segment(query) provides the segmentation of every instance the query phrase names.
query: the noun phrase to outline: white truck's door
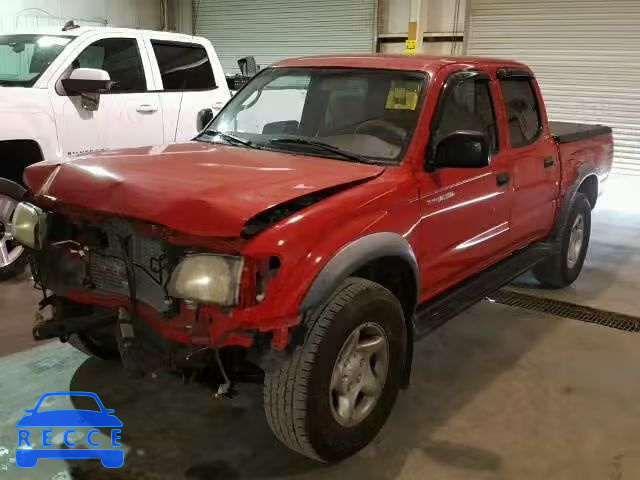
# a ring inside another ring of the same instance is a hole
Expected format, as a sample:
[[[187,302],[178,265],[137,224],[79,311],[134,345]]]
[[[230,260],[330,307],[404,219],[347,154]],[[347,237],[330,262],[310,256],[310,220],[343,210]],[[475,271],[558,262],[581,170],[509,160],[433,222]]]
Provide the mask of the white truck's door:
[[[214,50],[209,41],[196,37],[185,37],[181,39],[160,32],[145,35],[145,43],[150,54],[152,66],[158,69],[154,73],[161,90],[160,98],[165,122],[165,142],[183,142],[193,139],[198,132],[198,120],[201,112],[209,110],[214,117],[231,97],[222,67]]]
[[[61,146],[64,153],[70,155],[96,150],[153,145],[158,145],[164,143],[164,128],[159,96],[154,81],[151,65],[142,40],[139,34],[102,33],[86,39],[74,53],[52,87],[51,95]],[[68,97],[65,92],[60,80],[67,77],[73,69],[82,67],[102,69],[108,72],[112,81],[116,82],[109,92],[100,95],[99,105],[97,111],[88,111],[82,107],[80,96]]]

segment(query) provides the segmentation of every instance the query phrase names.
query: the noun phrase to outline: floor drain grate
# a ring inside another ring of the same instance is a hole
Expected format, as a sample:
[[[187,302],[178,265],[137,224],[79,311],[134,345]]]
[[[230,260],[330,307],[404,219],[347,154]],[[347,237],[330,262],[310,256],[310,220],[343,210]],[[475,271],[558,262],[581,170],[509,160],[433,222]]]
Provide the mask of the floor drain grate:
[[[493,293],[488,297],[494,302],[509,306],[517,307],[557,316],[605,326],[608,327],[631,332],[640,332],[640,318],[628,315],[593,308],[574,304],[562,301],[538,297],[510,290],[503,289]]]

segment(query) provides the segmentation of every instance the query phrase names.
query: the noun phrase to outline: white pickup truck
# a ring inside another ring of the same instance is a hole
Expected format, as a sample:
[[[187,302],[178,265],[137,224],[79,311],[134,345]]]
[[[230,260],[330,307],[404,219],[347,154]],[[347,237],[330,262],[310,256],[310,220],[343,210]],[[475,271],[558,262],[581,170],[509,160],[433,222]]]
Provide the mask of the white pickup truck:
[[[0,278],[11,276],[21,269],[21,247],[13,241],[7,226],[17,199],[25,192],[20,185],[23,171],[27,166],[45,159],[49,160],[60,159],[92,151],[124,147],[151,146],[190,140],[218,112],[231,96],[221,64],[211,43],[203,38],[174,33],[103,27],[79,27],[69,24],[62,29],[0,35]]]

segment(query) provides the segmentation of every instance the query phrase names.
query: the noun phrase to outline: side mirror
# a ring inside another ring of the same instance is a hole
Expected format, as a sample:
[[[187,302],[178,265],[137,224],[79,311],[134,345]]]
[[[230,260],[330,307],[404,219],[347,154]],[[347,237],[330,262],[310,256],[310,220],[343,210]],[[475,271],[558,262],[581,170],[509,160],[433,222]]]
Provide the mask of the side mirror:
[[[68,96],[81,96],[81,104],[84,109],[88,111],[94,111],[98,110],[100,101],[100,93],[109,90],[114,83],[110,79],[109,73],[103,70],[88,68],[78,68],[73,70],[68,78],[62,80],[62,84],[65,91]]]
[[[237,62],[239,67],[242,75],[246,77],[252,77],[256,75],[258,71],[258,68],[254,57],[251,56],[240,58]]]
[[[209,108],[205,108],[207,109],[200,110],[197,115],[197,131],[202,132],[209,123],[213,120],[214,116],[213,110]]]
[[[68,96],[90,93],[97,94],[110,89],[113,83],[110,78],[109,73],[103,70],[90,68],[78,68],[73,70],[68,78],[62,80],[62,84]]]
[[[427,165],[427,170],[432,171],[438,168],[482,168],[489,165],[489,151],[487,139],[485,134],[479,131],[458,130],[451,133],[439,142],[435,150],[435,154],[432,160]]]

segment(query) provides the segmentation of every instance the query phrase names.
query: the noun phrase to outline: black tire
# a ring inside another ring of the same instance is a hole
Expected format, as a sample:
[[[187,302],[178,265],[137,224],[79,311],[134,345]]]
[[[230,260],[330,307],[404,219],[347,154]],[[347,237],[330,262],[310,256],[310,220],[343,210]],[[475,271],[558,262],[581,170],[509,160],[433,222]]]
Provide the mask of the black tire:
[[[402,380],[406,356],[407,338],[406,326],[401,305],[391,292],[377,283],[358,278],[349,278],[343,282],[328,301],[305,320],[306,334],[305,341],[279,369],[266,373],[263,395],[265,412],[268,423],[276,437],[287,447],[312,459],[323,462],[338,461],[355,453],[371,442],[384,424],[395,402]],[[383,330],[387,340],[388,366],[385,380],[377,401],[366,417],[354,426],[344,427],[335,419],[330,403],[330,384],[334,366],[344,344],[353,332],[366,324]]]
[[[545,288],[563,288],[572,284],[578,277],[583,267],[588,249],[591,229],[591,206],[586,196],[581,193],[577,193],[566,223],[559,239],[559,251],[532,268],[535,277]],[[568,260],[569,256],[571,234],[578,216],[582,216],[584,222],[581,249],[574,264],[570,265]]]
[[[7,280],[16,276],[23,272],[25,269],[27,262],[26,254],[24,252],[10,263],[6,265],[0,265],[0,281]],[[16,201],[17,202],[21,200],[27,191],[21,186],[11,181],[1,178],[0,179],[0,196],[7,197]],[[4,226],[3,219],[0,217],[0,238],[4,236]],[[13,248],[17,248],[18,244],[13,241],[7,242]]]
[[[27,259],[25,254],[23,253],[20,257],[10,264],[4,267],[0,266],[0,281],[8,280],[17,276],[24,272],[27,264]]]

